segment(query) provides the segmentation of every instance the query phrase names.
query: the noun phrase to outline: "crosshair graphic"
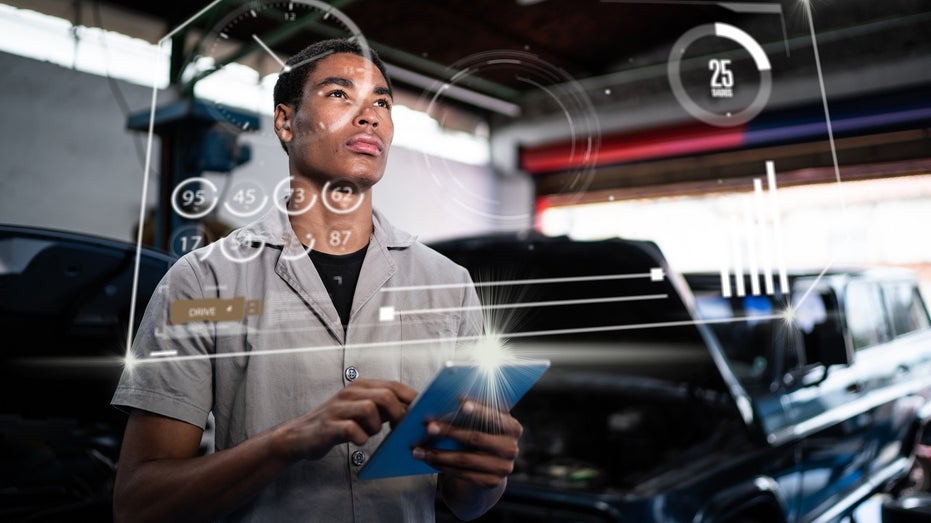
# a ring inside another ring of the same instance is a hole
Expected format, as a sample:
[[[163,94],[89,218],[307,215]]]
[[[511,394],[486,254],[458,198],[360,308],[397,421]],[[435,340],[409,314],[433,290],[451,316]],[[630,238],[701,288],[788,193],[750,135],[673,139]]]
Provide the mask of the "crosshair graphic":
[[[212,28],[204,42],[200,45],[198,55],[190,64],[186,73],[193,82],[220,71],[240,58],[254,54],[280,68],[279,74],[288,72],[301,64],[285,65],[289,57],[280,55],[272,49],[282,42],[299,35],[301,31],[309,29],[335,34],[359,44],[364,58],[371,59],[371,50],[366,39],[357,25],[349,17],[333,6],[318,0],[255,0],[240,5],[221,18]],[[250,118],[243,116],[240,111],[221,101],[214,101],[210,106],[220,120],[246,131],[250,131]],[[272,100],[257,99],[253,101],[255,107],[272,104]],[[308,61],[320,58],[311,56]]]
[[[449,73],[421,95],[421,103],[427,107],[425,111],[442,125],[445,118],[441,106],[446,92],[457,88],[482,74],[493,72],[497,75],[507,75],[541,93],[558,107],[565,119],[570,135],[570,161],[575,167],[555,193],[580,196],[588,189],[594,175],[595,158],[601,143],[601,127],[594,107],[588,94],[570,74],[530,52],[510,50],[492,50],[471,55],[456,62],[448,68]],[[495,208],[500,201],[476,193],[454,175],[445,160],[423,154],[422,158],[437,187],[445,189],[443,196],[451,198],[451,202],[473,214],[504,223],[525,223],[532,217],[530,212],[506,213],[486,208]]]

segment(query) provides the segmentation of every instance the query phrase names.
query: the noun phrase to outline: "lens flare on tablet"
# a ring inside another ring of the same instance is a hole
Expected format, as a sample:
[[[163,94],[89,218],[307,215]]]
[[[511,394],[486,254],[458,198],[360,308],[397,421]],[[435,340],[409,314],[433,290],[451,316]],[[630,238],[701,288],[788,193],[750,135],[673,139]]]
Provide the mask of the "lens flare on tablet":
[[[474,352],[474,356],[486,374],[493,373],[501,363],[514,359],[505,344],[504,339],[494,332],[491,332],[477,340]]]

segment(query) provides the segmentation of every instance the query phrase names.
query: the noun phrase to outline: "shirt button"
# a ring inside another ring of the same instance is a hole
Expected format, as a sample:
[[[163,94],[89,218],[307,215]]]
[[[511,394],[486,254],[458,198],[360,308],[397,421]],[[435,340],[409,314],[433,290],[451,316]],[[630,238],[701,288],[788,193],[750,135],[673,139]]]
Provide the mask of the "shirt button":
[[[354,367],[351,366],[345,369],[344,374],[345,378],[349,381],[354,381],[359,375],[358,370]]]
[[[363,450],[355,450],[351,455],[351,461],[352,465],[356,466],[360,466],[365,462],[366,456]]]

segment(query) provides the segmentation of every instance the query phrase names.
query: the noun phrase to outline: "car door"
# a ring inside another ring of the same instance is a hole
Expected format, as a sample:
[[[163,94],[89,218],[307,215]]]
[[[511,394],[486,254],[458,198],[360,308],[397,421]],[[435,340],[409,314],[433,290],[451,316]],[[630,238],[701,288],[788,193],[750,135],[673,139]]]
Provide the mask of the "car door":
[[[857,490],[867,479],[869,462],[876,453],[874,436],[876,412],[862,400],[867,393],[863,369],[851,357],[847,363],[828,356],[828,344],[846,344],[843,297],[836,285],[840,278],[816,279],[797,281],[793,288],[794,323],[785,329],[795,341],[786,345],[787,357],[781,385],[784,389],[783,403],[789,424],[787,431],[797,443],[799,482],[796,493],[796,521],[830,521],[841,514],[857,496]]]
[[[931,334],[927,312],[914,281],[895,275],[891,275],[872,285],[880,292],[886,322],[884,339],[861,348],[863,363],[871,366],[872,370],[869,388],[876,404],[875,435],[876,454],[870,462],[870,478],[878,478],[898,471],[903,466],[902,461],[910,452],[918,413],[931,397]]]

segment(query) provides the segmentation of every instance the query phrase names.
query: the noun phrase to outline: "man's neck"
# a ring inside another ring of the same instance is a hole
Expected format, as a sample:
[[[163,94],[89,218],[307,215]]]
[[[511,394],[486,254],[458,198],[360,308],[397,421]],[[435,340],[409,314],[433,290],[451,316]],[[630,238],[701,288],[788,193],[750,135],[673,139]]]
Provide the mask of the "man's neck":
[[[293,213],[289,218],[293,230],[304,245],[311,246],[313,250],[330,254],[346,254],[358,251],[367,245],[373,230],[373,214],[370,189],[360,193],[342,193],[330,191],[328,195],[308,185],[301,185],[304,191],[302,203],[293,197],[288,210]],[[298,213],[303,207],[308,210]]]

